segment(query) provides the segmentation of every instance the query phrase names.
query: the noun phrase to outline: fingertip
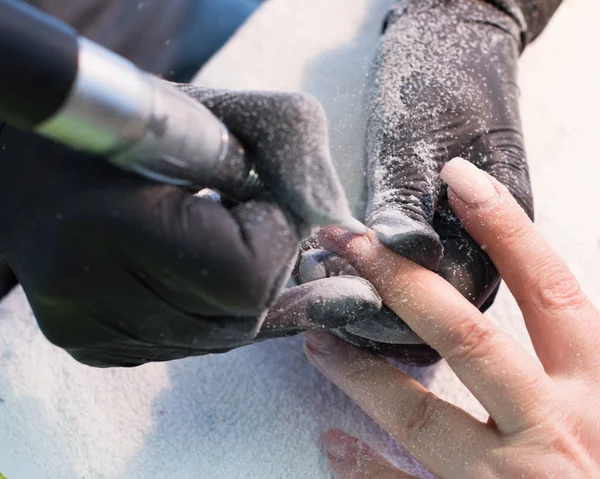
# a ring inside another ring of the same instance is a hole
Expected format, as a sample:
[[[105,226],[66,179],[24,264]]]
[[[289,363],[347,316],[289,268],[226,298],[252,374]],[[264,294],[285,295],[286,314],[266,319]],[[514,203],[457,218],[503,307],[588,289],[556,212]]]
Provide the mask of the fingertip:
[[[461,168],[463,163],[470,163],[463,158],[458,156],[453,158],[445,164],[440,173],[442,179],[447,182],[447,178],[455,173],[456,170]]]
[[[479,171],[486,176],[486,181],[493,188],[494,193],[490,195],[489,191],[485,196],[484,200],[472,202],[466,201],[464,196],[449,184],[448,191],[448,200],[453,211],[461,221],[468,232],[473,236],[472,232],[481,230],[487,240],[486,231],[490,236],[494,230],[502,229],[506,225],[522,224],[522,222],[533,224],[529,216],[512,195],[506,186],[490,175],[480,170]],[[472,194],[481,200],[482,195],[476,192]],[[474,190],[479,189],[475,185]]]
[[[449,185],[451,186],[454,182],[459,181],[465,176],[480,175],[483,171],[473,163],[461,157],[454,157],[444,165],[440,173],[440,178]]]
[[[461,221],[467,231],[480,245],[484,244],[491,247],[497,243],[498,233],[502,234],[508,228],[512,228],[517,225],[520,227],[528,224],[533,227],[529,217],[513,196],[507,187],[495,178],[466,160],[455,158],[448,163],[442,171],[441,177],[448,185],[448,200],[453,211]]]
[[[334,428],[327,431],[321,435],[321,439],[325,446],[327,446],[329,440],[330,441],[334,441],[338,438],[344,436],[350,436],[342,430],[335,428]]]
[[[351,256],[347,259],[353,259],[354,255],[370,246],[374,238],[375,233],[369,229],[366,235],[358,235],[347,231],[341,228],[334,226],[330,226],[319,229],[318,238],[321,244],[326,248],[330,249],[343,256]]]
[[[336,251],[343,248],[350,240],[352,238],[356,235],[345,230],[337,226],[328,226],[321,228],[318,232],[318,238],[321,243],[326,243],[328,248],[332,249]]]
[[[487,205],[491,201],[499,195],[491,176],[472,163],[461,158],[457,157],[448,162],[444,167],[440,173],[440,178],[448,184],[449,194],[453,194],[464,203],[470,206],[479,207]]]
[[[359,440],[339,429],[332,429],[322,434],[321,439],[329,457],[334,460],[341,461],[346,461],[357,455],[359,452]]]

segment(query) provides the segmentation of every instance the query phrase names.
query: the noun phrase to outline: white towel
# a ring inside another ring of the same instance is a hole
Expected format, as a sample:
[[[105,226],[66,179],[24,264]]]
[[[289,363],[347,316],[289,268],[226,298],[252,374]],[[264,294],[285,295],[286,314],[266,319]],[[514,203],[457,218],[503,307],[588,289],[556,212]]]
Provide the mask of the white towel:
[[[318,435],[331,427],[340,427],[378,447],[408,471],[429,478],[349,400],[317,372],[303,356],[300,338],[271,341],[222,355],[145,366],[134,369],[97,370],[80,365],[46,341],[39,332],[22,292],[18,289],[0,305],[0,472],[10,479],[106,478],[141,479],[156,478],[199,479],[324,479],[329,477]],[[595,49],[600,43],[600,4],[595,0],[567,0],[542,38],[526,54],[522,64],[523,114],[536,200],[538,226],[569,263],[589,295],[600,306],[600,222],[596,208],[600,155],[597,151],[600,101],[600,60]],[[323,102],[329,115],[334,153],[356,206],[363,183],[362,164],[363,154],[362,91],[383,13],[392,0],[269,0],[201,73],[197,83],[214,86],[311,91]],[[443,363],[437,367],[419,371],[419,378],[437,393],[482,418],[486,415]],[[530,347],[515,304],[504,289],[489,315],[520,342]]]

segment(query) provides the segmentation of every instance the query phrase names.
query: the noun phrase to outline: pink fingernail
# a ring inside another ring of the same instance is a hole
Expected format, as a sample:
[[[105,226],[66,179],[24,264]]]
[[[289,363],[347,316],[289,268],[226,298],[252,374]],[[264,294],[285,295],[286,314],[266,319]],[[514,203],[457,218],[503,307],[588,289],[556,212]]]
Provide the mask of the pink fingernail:
[[[440,176],[444,180],[459,199],[470,205],[477,205],[488,201],[498,194],[494,185],[487,174],[471,163],[461,158],[455,158],[448,162],[442,170]]]
[[[357,236],[354,233],[348,232],[338,227],[326,227],[321,229],[320,228],[318,235],[321,242],[326,244],[323,245],[337,251],[343,250],[347,243]]]
[[[356,439],[339,430],[332,430],[322,435],[322,441],[329,455],[340,461],[346,461],[351,459],[357,455],[359,451],[358,442]]]

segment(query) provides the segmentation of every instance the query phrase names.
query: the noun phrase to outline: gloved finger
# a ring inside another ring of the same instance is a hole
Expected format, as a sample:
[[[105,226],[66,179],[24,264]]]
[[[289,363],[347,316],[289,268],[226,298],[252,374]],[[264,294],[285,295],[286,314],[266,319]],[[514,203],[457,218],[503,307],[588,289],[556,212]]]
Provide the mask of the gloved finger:
[[[294,335],[309,329],[323,329],[345,325],[373,314],[381,306],[381,300],[368,281],[358,278],[338,277],[292,288],[283,292],[265,319],[257,335],[254,318],[237,317],[234,321],[223,318],[197,318],[186,314],[166,303],[138,296],[139,285],[132,284],[127,288],[129,297],[138,298],[138,320],[134,326],[141,325],[144,317],[160,319],[161,325],[150,327],[146,320],[143,330],[137,330],[121,328],[115,332],[111,331],[107,342],[103,344],[103,329],[85,328],[84,334],[90,336],[85,342],[77,332],[71,332],[76,346],[70,344],[69,336],[52,329],[59,321],[48,320],[48,313],[41,316],[40,324],[50,340],[63,348],[79,361],[96,367],[135,366],[151,361],[164,361],[202,354],[224,352],[236,347],[258,341]],[[91,311],[92,315],[97,314],[99,319],[91,325],[102,324],[101,312]],[[121,325],[125,325],[124,318],[112,318]],[[79,324],[72,319],[68,324]],[[144,330],[152,334],[144,335]]]
[[[475,106],[472,101],[469,106],[466,98],[462,99],[465,111],[469,115],[475,116],[478,111],[485,111],[486,115],[479,118],[477,127],[468,132],[464,131],[461,136],[470,138],[468,145],[458,156],[462,156],[494,177],[508,188],[510,193],[533,220],[533,199],[520,117],[519,90],[517,77],[518,45],[514,42],[489,42],[488,37],[473,32],[472,52],[469,56],[470,60],[469,69],[462,75],[466,88],[480,99]],[[494,58],[494,62],[490,62],[488,58]],[[496,67],[503,64],[503,68]],[[453,159],[450,155],[447,160]],[[481,81],[482,76],[486,81]],[[466,130],[466,125],[461,128]]]
[[[110,231],[114,247],[123,252],[123,258],[129,269],[144,274],[146,283],[155,292],[189,313],[214,314],[226,314],[257,315],[267,309],[280,291],[291,272],[300,239],[307,231],[305,224],[297,227],[277,204],[266,199],[250,201],[229,209],[209,199],[194,197],[176,188],[153,186],[142,192],[135,202],[121,202],[121,214],[113,222]]]
[[[488,173],[505,186],[531,219],[534,219],[533,197],[528,165],[524,148],[524,140],[519,130],[504,131],[500,130],[483,135],[476,140],[469,151],[465,152],[465,159],[469,161]],[[517,109],[519,103],[515,100],[512,108]],[[513,95],[518,94],[514,91]]]
[[[152,269],[147,265],[151,258],[146,258],[146,264],[138,267],[129,262],[106,235],[102,240],[108,247],[95,250],[93,257],[88,254],[87,245],[71,241],[57,246],[60,263],[50,258],[43,268],[24,277],[23,286],[42,331],[52,343],[64,349],[80,361],[96,366],[132,366],[151,361],[169,360],[198,354],[219,352],[250,343],[255,336],[264,313],[238,314],[215,313],[216,307],[210,297],[200,294],[196,297],[193,307],[199,309],[204,304],[211,314],[194,314],[177,303],[180,298],[161,281],[168,282],[171,274],[175,286],[178,279],[176,269],[165,271]],[[88,244],[92,238],[80,238]],[[202,270],[198,270],[198,276],[202,276]]]
[[[55,289],[54,272],[64,269],[71,257],[73,268],[69,275],[80,280],[83,289],[88,280],[83,267],[96,257],[102,257],[144,279],[150,293],[164,298],[188,313],[256,315],[264,311],[280,290],[291,272],[300,239],[308,234],[308,226],[284,211],[273,200],[261,199],[238,205],[230,209],[207,198],[198,198],[179,188],[149,182],[131,175],[114,173],[114,168],[92,158],[76,158],[79,164],[84,163],[93,174],[87,174],[85,168],[77,177],[78,187],[75,193],[56,200],[52,210],[42,216],[48,223],[46,239],[28,233],[26,237],[30,251],[43,250],[49,240],[61,250],[47,256],[42,264],[28,272],[31,288],[41,291],[47,288]],[[18,274],[20,257],[14,254],[10,263]],[[66,288],[61,294],[73,297]],[[56,211],[60,212],[60,220],[56,220]],[[70,170],[56,168],[60,172]]]
[[[18,282],[17,279],[6,261],[0,258],[0,299],[6,295]]]
[[[353,335],[358,336],[371,341],[393,345],[400,345],[411,344],[420,345],[424,344],[423,340],[416,335],[405,322],[400,319],[392,310],[385,306],[379,312],[363,321],[355,323],[345,327],[345,330]]]
[[[489,257],[469,235],[451,209],[447,197],[442,200],[434,219],[434,226],[440,235],[444,249],[444,255],[436,271],[441,276],[458,290],[462,295],[483,312],[491,305],[499,288],[501,280],[498,272]]]
[[[259,175],[280,203],[284,205],[305,221],[315,225],[331,224],[333,220],[345,220],[351,213],[344,191],[331,158],[327,125],[325,114],[319,102],[307,94],[299,93],[222,91],[201,89],[192,85],[181,85],[180,89],[201,102],[220,118],[231,131],[245,145],[256,165]]]
[[[266,318],[256,339],[260,340],[293,335],[312,329],[330,329],[341,328],[375,314],[381,307],[381,300],[378,294],[370,283],[362,278],[345,276],[340,276],[318,280],[295,287],[284,290],[269,311]]]
[[[434,48],[435,42],[423,42],[421,29],[414,27],[415,19],[403,13],[406,7],[400,6],[392,10],[393,15],[388,16],[388,25],[374,60],[374,78],[369,91],[367,137],[367,156],[369,160],[368,208],[366,222],[389,249],[433,271],[441,259],[443,249],[438,236],[431,225],[442,189],[439,172],[450,150],[456,147],[457,137],[450,135],[452,123],[444,113],[448,111],[454,112],[455,101],[436,68],[431,68],[431,62],[440,54]],[[430,39],[435,34],[432,29],[428,34]]]
[[[349,276],[360,276],[355,268],[350,265],[346,259],[329,250],[319,249],[308,250],[301,254],[295,272],[295,278],[298,284],[302,284],[325,278],[344,275]]]
[[[366,224],[377,233],[379,239],[391,250],[429,269],[435,269],[442,255],[442,247],[437,234],[431,225],[440,190],[435,159],[429,152],[423,153],[431,156],[423,157],[421,152],[414,151],[413,146],[421,141],[413,130],[413,126],[408,117],[400,120],[393,107],[392,93],[385,93],[385,89],[381,93],[382,99],[373,105],[367,137],[369,165],[368,204]],[[396,105],[397,110],[401,110],[400,106]],[[415,109],[417,116],[419,110]]]

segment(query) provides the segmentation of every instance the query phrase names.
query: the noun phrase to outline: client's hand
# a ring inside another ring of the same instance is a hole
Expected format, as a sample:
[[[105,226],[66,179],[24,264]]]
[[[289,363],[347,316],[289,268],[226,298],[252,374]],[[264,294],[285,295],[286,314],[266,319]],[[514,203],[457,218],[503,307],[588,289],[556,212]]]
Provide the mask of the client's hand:
[[[529,219],[505,187],[464,160],[452,160],[441,173],[448,186],[451,206],[470,234],[486,250],[520,306],[540,363],[489,321],[476,308],[440,276],[387,250],[371,232],[367,238],[348,235],[333,227],[322,232],[321,241],[346,258],[366,278],[375,285],[386,304],[443,357],[491,416],[485,424],[424,389],[419,383],[374,354],[348,345],[328,333],[306,333],[306,352],[309,359],[429,470],[442,478],[505,478],[528,477],[584,478],[600,477],[600,355],[600,312],[587,300],[569,269],[537,232]],[[365,445],[339,431],[331,431],[324,436],[332,471],[337,479],[400,478],[410,477]]]

